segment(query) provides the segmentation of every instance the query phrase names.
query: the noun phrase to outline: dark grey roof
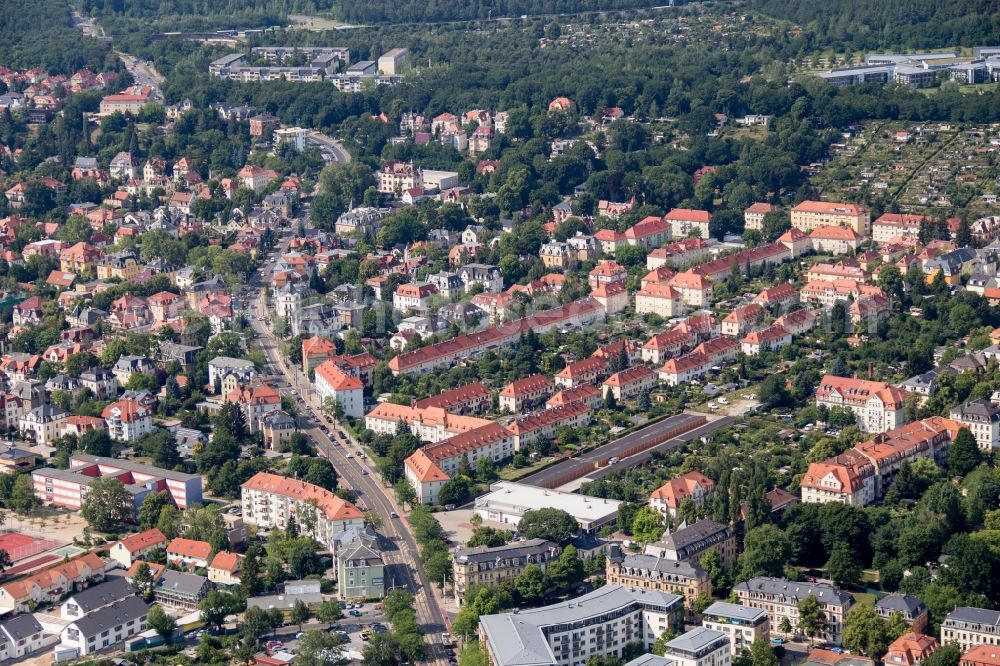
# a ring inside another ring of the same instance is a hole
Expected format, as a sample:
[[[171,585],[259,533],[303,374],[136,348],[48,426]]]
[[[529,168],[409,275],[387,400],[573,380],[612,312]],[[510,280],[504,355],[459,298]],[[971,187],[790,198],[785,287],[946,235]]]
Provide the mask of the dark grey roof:
[[[111,630],[130,621],[143,617],[148,613],[149,607],[142,599],[136,596],[130,596],[116,603],[88,614],[73,623],[85,638],[97,635],[107,630]]]
[[[709,649],[715,650],[724,647],[729,650],[729,639],[727,635],[719,631],[703,627],[697,627],[666,643],[667,654],[676,654],[684,656],[700,655],[704,650]]]
[[[967,418],[971,417],[978,421],[991,421],[1000,420],[1000,408],[988,400],[984,399],[972,401],[954,408],[952,412],[960,418]]]
[[[605,542],[592,533],[583,532],[579,534],[572,540],[571,544],[578,550],[592,550],[603,546]]]
[[[946,616],[946,621],[956,621],[974,623],[983,625],[994,626],[1000,625],[1000,611],[973,607],[958,607]]]
[[[778,597],[782,597],[790,602],[795,603],[810,596],[815,596],[820,602],[827,603],[853,604],[853,596],[831,585],[819,583],[806,583],[790,581],[784,578],[762,577],[756,577],[749,581],[737,584],[733,590],[737,592],[744,591]]]
[[[726,602],[715,602],[706,609],[703,614],[705,618],[714,617],[729,619],[737,619],[743,622],[754,622],[762,617],[766,617],[767,613],[765,610]]]
[[[890,612],[898,612],[909,615],[911,617],[916,617],[925,611],[926,607],[920,599],[910,594],[889,594],[878,600],[875,605],[876,610],[882,610]]]
[[[688,578],[699,578],[705,575],[705,571],[700,566],[687,562],[671,560],[650,555],[629,553],[625,555],[621,562],[622,568],[636,569],[644,571],[654,571],[660,573],[671,574]]]
[[[664,536],[662,541],[666,546],[678,551],[682,550],[705,539],[724,531],[728,531],[728,527],[718,523],[710,519],[703,519],[691,525],[680,529],[672,533]]]
[[[157,590],[164,590],[192,596],[199,596],[205,586],[207,578],[194,574],[179,572],[168,569],[164,571],[161,577],[157,583]]]
[[[93,586],[70,597],[80,608],[83,613],[89,613],[99,608],[109,605],[134,594],[133,588],[123,577],[116,577],[98,585]]]
[[[15,641],[28,638],[30,636],[42,632],[43,628],[32,614],[22,614],[0,623],[0,628]]]
[[[625,666],[670,666],[675,663],[674,660],[653,654],[645,654],[625,664]]]
[[[558,553],[560,549],[555,543],[538,538],[518,542],[514,542],[498,547],[477,546],[472,548],[458,547],[455,552],[454,559],[463,563],[493,561],[500,559],[538,555],[554,550]]]

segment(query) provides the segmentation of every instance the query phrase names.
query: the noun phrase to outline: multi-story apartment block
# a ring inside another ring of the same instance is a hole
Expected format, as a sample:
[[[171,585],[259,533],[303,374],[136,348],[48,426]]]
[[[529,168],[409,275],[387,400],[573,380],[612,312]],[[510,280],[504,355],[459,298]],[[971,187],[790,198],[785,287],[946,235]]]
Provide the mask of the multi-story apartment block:
[[[629,553],[623,554],[619,548],[613,546],[606,562],[606,579],[609,584],[613,584],[680,595],[684,598],[686,607],[690,613],[696,599],[701,595],[711,595],[712,585],[707,572],[695,563],[670,560],[650,555]]]
[[[838,645],[841,641],[844,621],[848,612],[854,603],[854,598],[849,594],[833,586],[819,583],[799,583],[780,578],[758,577],[738,584],[733,588],[742,606],[766,610],[771,632],[779,631],[782,619],[787,618],[794,633],[798,626],[798,603],[809,596],[816,597],[827,625],[825,630],[817,637]]]
[[[927,458],[943,464],[948,447],[960,428],[959,423],[940,417],[930,417],[875,436],[840,455],[818,463],[811,464],[801,481],[802,502],[811,503],[841,502],[853,506],[865,506],[882,497],[903,462],[911,462],[919,458]]]
[[[766,214],[772,212],[779,210],[775,205],[768,203],[756,202],[744,210],[745,229],[761,231],[763,228],[763,221]]]
[[[293,516],[300,532],[311,536],[333,552],[332,540],[334,535],[353,527],[362,528],[365,521],[362,512],[351,503],[316,485],[270,473],[259,472],[242,485],[242,515],[247,523],[268,529],[285,529]]]
[[[957,607],[947,615],[941,625],[941,645],[956,645],[964,652],[981,645],[996,647],[1000,647],[1000,611],[973,607]]]
[[[949,415],[952,420],[956,421],[969,430],[975,438],[979,448],[987,452],[991,452],[1000,446],[1000,407],[985,399],[980,399],[953,408]]]
[[[710,307],[712,302],[712,285],[711,280],[690,270],[679,273],[669,280],[667,284],[680,292],[682,300],[685,304],[697,308]]]
[[[668,284],[658,283],[644,285],[635,295],[635,308],[636,314],[654,314],[662,318],[667,319],[681,316],[686,312],[684,297],[681,291]]]
[[[43,468],[32,472],[34,494],[43,504],[64,507],[75,510],[80,509],[91,483],[98,477],[111,476],[120,480],[133,497],[136,511],[150,492],[166,491],[178,508],[183,509],[202,502],[202,476],[163,469],[122,459],[103,457],[82,453],[75,453],[70,459],[68,469]]]
[[[904,403],[907,396],[905,391],[881,382],[829,375],[824,376],[816,390],[815,399],[817,406],[824,405],[829,408],[840,407],[850,409],[856,416],[859,429],[863,432],[879,433],[899,427],[905,423]]]
[[[791,209],[790,218],[792,227],[808,233],[817,227],[824,226],[842,226],[852,228],[858,235],[867,236],[870,232],[870,211],[864,207],[853,204],[824,202],[807,200],[802,202]]]
[[[359,418],[364,416],[364,406],[363,385],[360,379],[343,371],[333,360],[326,360],[315,369],[315,380],[314,384],[321,401],[325,402],[329,397],[340,409],[344,414],[353,418]]]
[[[921,225],[932,221],[932,217],[909,214],[885,213],[875,220],[872,225],[872,238],[877,243],[888,243],[900,238],[919,238]]]
[[[480,617],[479,638],[493,666],[531,666],[541,664],[556,666],[573,666],[584,663],[592,656],[621,657],[628,646],[640,643],[647,651],[664,632],[681,628],[682,599],[675,595],[615,585],[607,585],[597,590],[565,602],[543,607]]]
[[[471,382],[466,384],[414,402],[413,408],[423,410],[438,408],[455,413],[478,413],[486,411],[490,406],[493,394],[482,382]]]
[[[729,526],[720,524],[706,518],[692,524],[664,534],[660,541],[646,545],[645,554],[682,562],[699,562],[702,556],[710,549],[715,549],[719,554],[724,567],[735,561],[737,554],[735,535]]]
[[[730,666],[732,659],[732,655],[729,638],[725,633],[702,626],[693,629],[670,641],[666,645],[665,656],[669,658],[678,666]]]
[[[698,210],[674,208],[662,218],[670,225],[671,233],[674,238],[682,239],[691,235],[705,239],[710,238],[710,231],[711,213],[704,210]]]
[[[499,408],[510,413],[517,413],[535,406],[550,396],[554,391],[554,384],[547,376],[536,374],[513,381],[505,386],[499,393]]]
[[[79,557],[45,568],[25,577],[5,583],[0,587],[0,608],[6,613],[26,612],[40,605],[58,602],[69,590],[84,588],[91,584],[103,581],[108,570],[115,566],[92,552]]]
[[[702,626],[721,632],[729,637],[732,655],[736,656],[744,649],[748,649],[755,640],[760,639],[766,642],[770,641],[770,628],[768,614],[765,610],[724,602],[715,602],[702,613]]]
[[[513,581],[529,565],[537,565],[545,572],[550,562],[558,558],[562,551],[559,545],[543,539],[531,539],[494,547],[481,546],[470,548],[459,546],[455,551],[453,560],[454,589],[456,598],[460,603],[466,591],[473,585],[492,587],[506,581]]]
[[[101,414],[105,421],[110,437],[118,441],[133,442],[152,432],[154,428],[151,410],[132,399],[124,399],[112,403],[105,407]]]

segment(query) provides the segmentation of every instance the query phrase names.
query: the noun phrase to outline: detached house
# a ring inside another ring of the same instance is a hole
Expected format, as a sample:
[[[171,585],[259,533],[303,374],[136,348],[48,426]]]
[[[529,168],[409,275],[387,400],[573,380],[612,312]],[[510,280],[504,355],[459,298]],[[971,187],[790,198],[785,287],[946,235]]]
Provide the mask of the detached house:
[[[665,516],[676,517],[683,501],[688,500],[697,506],[704,506],[707,499],[715,490],[716,486],[715,482],[711,479],[697,471],[691,471],[669,481],[652,493],[649,499],[649,506]]]

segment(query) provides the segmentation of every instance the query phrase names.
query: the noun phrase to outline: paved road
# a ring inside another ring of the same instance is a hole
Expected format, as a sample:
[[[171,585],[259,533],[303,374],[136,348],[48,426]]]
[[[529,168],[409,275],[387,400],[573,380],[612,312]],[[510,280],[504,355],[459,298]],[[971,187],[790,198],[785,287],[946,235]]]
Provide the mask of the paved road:
[[[162,100],[162,85],[165,79],[152,65],[127,53],[116,51],[116,54],[120,57],[126,68],[132,75],[137,85],[148,86],[154,90],[153,94],[154,98]]]
[[[346,163],[351,161],[351,156],[338,141],[329,136],[314,130],[307,135],[307,142],[314,144],[320,149],[326,163],[337,162],[342,162]]]
[[[592,475],[581,471],[590,470],[598,471],[597,464],[612,457],[620,457],[621,461],[613,465],[608,465],[606,469],[611,470],[629,467],[639,463],[640,453],[626,459],[623,453],[643,443],[663,436],[664,432],[693,423],[705,416],[687,413],[681,413],[640,429],[621,438],[610,442],[578,457],[568,458],[545,469],[522,479],[521,482],[541,487],[555,487],[561,484],[559,480],[566,479],[565,484],[575,473],[577,478]],[[684,434],[657,446],[671,448],[680,444]],[[708,432],[722,426],[711,423],[698,429],[709,428]]]
[[[308,381],[299,370],[286,365],[278,347],[277,340],[264,323],[255,317],[252,321],[272,370],[281,373],[295,392],[300,412],[298,420],[300,430],[314,442],[320,454],[332,462],[342,482],[357,494],[359,508],[378,515],[382,522],[381,532],[390,543],[383,553],[387,566],[387,582],[393,587],[404,587],[414,594],[417,619],[429,640],[428,661],[433,663],[447,659],[439,634],[447,630],[445,617],[417,559],[418,547],[404,520],[390,517],[399,511],[388,494],[391,490],[384,489],[371,470],[359,457],[363,450],[345,431],[333,426],[328,435],[318,427],[326,421],[311,395]],[[256,303],[257,315],[269,318],[264,308],[263,286],[256,275],[253,282],[261,291]],[[287,237],[273,254],[287,248]]]

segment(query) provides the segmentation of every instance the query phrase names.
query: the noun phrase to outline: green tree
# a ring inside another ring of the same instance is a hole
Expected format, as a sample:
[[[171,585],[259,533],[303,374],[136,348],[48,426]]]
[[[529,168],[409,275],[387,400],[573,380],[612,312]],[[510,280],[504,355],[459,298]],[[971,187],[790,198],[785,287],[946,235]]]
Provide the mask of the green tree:
[[[780,661],[768,641],[762,638],[757,638],[752,643],[749,650],[752,666],[780,666]]]
[[[526,511],[519,522],[518,528],[521,535],[528,539],[537,538],[553,541],[560,545],[564,546],[570,542],[579,531],[579,526],[576,520],[569,514],[563,510],[551,508],[544,508]]]
[[[650,543],[659,539],[662,535],[665,528],[662,516],[657,510],[649,506],[643,506],[636,514],[632,524],[632,535],[638,540],[645,543]]]
[[[148,602],[152,600],[154,592],[155,583],[149,565],[145,562],[140,562],[132,576],[131,585],[135,594]]]
[[[798,623],[798,629],[805,633],[810,639],[810,644],[816,635],[826,631],[828,624],[817,598],[813,595],[810,595],[798,602],[798,610],[799,614]]]
[[[342,648],[342,640],[340,636],[316,629],[307,631],[298,639],[294,666],[331,666],[343,663]]]
[[[849,612],[845,620],[843,634],[843,644],[854,652],[866,655],[876,660],[881,658],[885,653],[892,638],[889,633],[887,622],[875,612],[874,607],[868,604],[856,604]]]
[[[834,548],[826,565],[827,573],[836,585],[841,586],[858,584],[861,580],[862,567],[851,547],[845,543],[838,543]]]
[[[138,516],[140,525],[143,529],[150,529],[156,526],[158,520],[161,512],[164,507],[171,504],[171,500],[166,491],[161,491],[148,494],[144,499],[140,507]]]
[[[329,623],[335,622],[343,617],[339,603],[334,600],[328,600],[321,603],[316,612],[316,617],[320,622]]]
[[[120,480],[110,477],[99,477],[92,482],[81,508],[81,514],[92,528],[101,532],[108,532],[120,525],[132,521],[134,510],[133,499]]]
[[[966,428],[961,428],[948,450],[948,463],[950,471],[954,474],[960,476],[965,476],[982,462],[982,454],[971,432]]]
[[[783,576],[784,568],[791,556],[791,545],[789,539],[782,530],[773,525],[763,525],[749,531],[745,538],[744,552],[739,556],[738,563],[739,578],[744,581],[759,576]]]
[[[567,587],[584,579],[585,575],[583,564],[578,555],[576,548],[568,544],[558,558],[550,563],[547,573],[552,582],[558,586]]]
[[[307,605],[300,599],[295,599],[291,610],[290,617],[290,622],[297,625],[301,631],[301,625],[307,621],[310,617],[311,613]]]
[[[154,604],[150,609],[147,616],[147,625],[158,633],[168,642],[172,642],[174,633],[176,630],[176,620],[165,612],[158,604]]]
[[[221,628],[226,617],[239,612],[241,603],[233,594],[218,589],[209,591],[198,603],[198,607],[206,624],[210,627]]]
[[[958,666],[962,657],[962,651],[956,644],[947,644],[939,647],[923,662],[924,666]]]
[[[473,534],[467,543],[467,547],[476,547],[480,546],[493,547],[497,547],[505,545],[510,541],[512,534],[510,531],[489,527],[478,527],[473,529]]]
[[[514,584],[518,593],[525,602],[529,604],[540,600],[544,594],[545,588],[545,576],[538,564],[528,564],[515,579]]]

